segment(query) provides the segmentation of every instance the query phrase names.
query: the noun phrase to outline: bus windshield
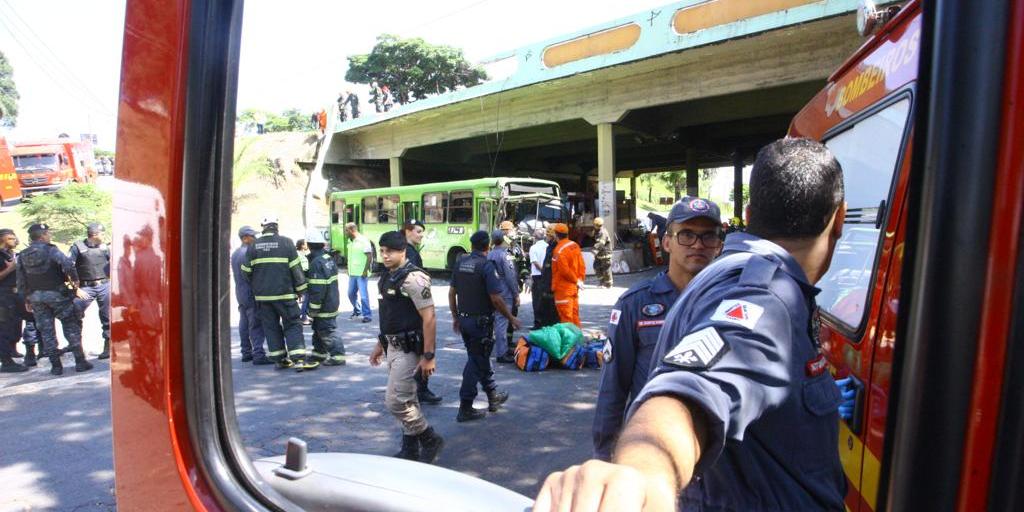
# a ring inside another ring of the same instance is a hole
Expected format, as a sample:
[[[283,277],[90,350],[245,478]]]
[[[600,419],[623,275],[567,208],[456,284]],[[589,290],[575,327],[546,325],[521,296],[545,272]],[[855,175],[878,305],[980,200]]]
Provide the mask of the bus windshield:
[[[18,169],[40,167],[48,167],[50,168],[57,167],[58,163],[57,155],[53,154],[39,154],[37,155],[27,155],[15,156],[13,157],[15,166]]]

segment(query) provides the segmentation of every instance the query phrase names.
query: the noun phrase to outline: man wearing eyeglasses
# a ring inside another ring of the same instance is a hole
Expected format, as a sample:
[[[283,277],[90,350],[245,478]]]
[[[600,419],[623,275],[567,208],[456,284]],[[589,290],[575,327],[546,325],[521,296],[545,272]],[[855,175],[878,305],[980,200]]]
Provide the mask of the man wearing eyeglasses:
[[[648,280],[637,283],[621,296],[612,310],[609,322],[609,338],[604,351],[605,361],[593,425],[594,458],[610,461],[613,446],[621,430],[626,410],[647,381],[652,354],[668,310],[693,278],[719,255],[722,244],[720,213],[718,206],[712,202],[698,197],[685,197],[672,206],[662,244],[669,257],[667,270]]]

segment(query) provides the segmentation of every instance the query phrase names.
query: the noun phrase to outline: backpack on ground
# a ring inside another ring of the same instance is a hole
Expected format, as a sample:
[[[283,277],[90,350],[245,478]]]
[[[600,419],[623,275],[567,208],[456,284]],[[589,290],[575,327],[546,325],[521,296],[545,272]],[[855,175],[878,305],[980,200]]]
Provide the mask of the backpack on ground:
[[[530,372],[535,371],[543,371],[549,366],[550,360],[546,351],[540,347],[530,344],[526,337],[520,337],[517,342],[514,354],[516,365],[521,370]]]
[[[585,344],[582,348],[584,355],[583,360],[584,358],[583,366],[586,368],[601,368],[603,365],[603,353],[604,341],[594,341]]]
[[[571,370],[578,370],[583,367],[585,356],[585,351],[582,346],[577,345],[572,347],[564,357],[560,361],[562,367]]]

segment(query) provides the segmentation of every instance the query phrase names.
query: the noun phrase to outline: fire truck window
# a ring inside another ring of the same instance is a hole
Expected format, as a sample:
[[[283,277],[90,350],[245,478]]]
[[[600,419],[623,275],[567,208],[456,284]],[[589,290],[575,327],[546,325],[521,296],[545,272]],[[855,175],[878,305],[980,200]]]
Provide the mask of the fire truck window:
[[[473,212],[473,191],[457,191],[451,193],[449,213],[449,223],[456,224],[468,224],[472,222]]]
[[[382,196],[380,199],[380,205],[378,215],[378,219],[380,223],[385,224],[390,223],[397,224],[398,220],[397,212],[400,200],[398,195],[394,195],[390,196]]]
[[[423,200],[424,222],[428,224],[439,224],[445,222],[445,210],[447,206],[447,198],[445,193],[428,193],[423,195]]]
[[[378,199],[374,196],[363,198],[362,219],[362,224],[374,224],[378,223]]]
[[[880,230],[875,227],[879,214],[885,215],[883,205],[889,202],[893,178],[906,128],[910,104],[909,99],[897,102],[866,118],[825,142],[842,165],[848,213],[842,236],[838,243],[828,272],[817,285],[822,291],[817,298],[819,306],[831,316],[855,330],[862,322],[867,305],[880,239]]]

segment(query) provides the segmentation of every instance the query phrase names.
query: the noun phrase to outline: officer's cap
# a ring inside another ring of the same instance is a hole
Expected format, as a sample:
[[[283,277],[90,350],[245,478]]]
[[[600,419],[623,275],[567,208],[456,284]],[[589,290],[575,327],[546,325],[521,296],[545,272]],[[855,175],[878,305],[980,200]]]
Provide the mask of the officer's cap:
[[[254,237],[258,236],[258,232],[250,226],[246,225],[240,228],[238,232],[238,236],[240,239],[250,235]]]
[[[558,234],[567,234],[569,233],[569,229],[567,224],[563,223],[557,223],[554,227],[554,232]]]
[[[489,243],[489,234],[485,231],[481,230],[476,232],[470,237],[470,241],[473,246],[478,246],[485,245]]]
[[[33,224],[29,226],[28,230],[30,234],[47,232],[50,229],[48,225],[44,223],[36,223],[38,224]]]
[[[406,251],[407,243],[405,236],[400,231],[390,231],[383,234],[380,238],[378,244],[380,247],[398,251]]]
[[[418,226],[425,229],[425,226],[422,220],[414,218],[405,221],[403,229],[411,229],[416,226]]]
[[[715,222],[716,225],[721,225],[720,211],[718,206],[713,202],[702,198],[686,196],[674,204],[669,214],[668,223],[681,223],[696,218],[705,218]]]
[[[87,236],[91,236],[105,232],[104,226],[100,223],[91,223],[87,225]]]
[[[491,241],[496,244],[503,243],[505,234],[501,229],[496,229],[491,232]]]

